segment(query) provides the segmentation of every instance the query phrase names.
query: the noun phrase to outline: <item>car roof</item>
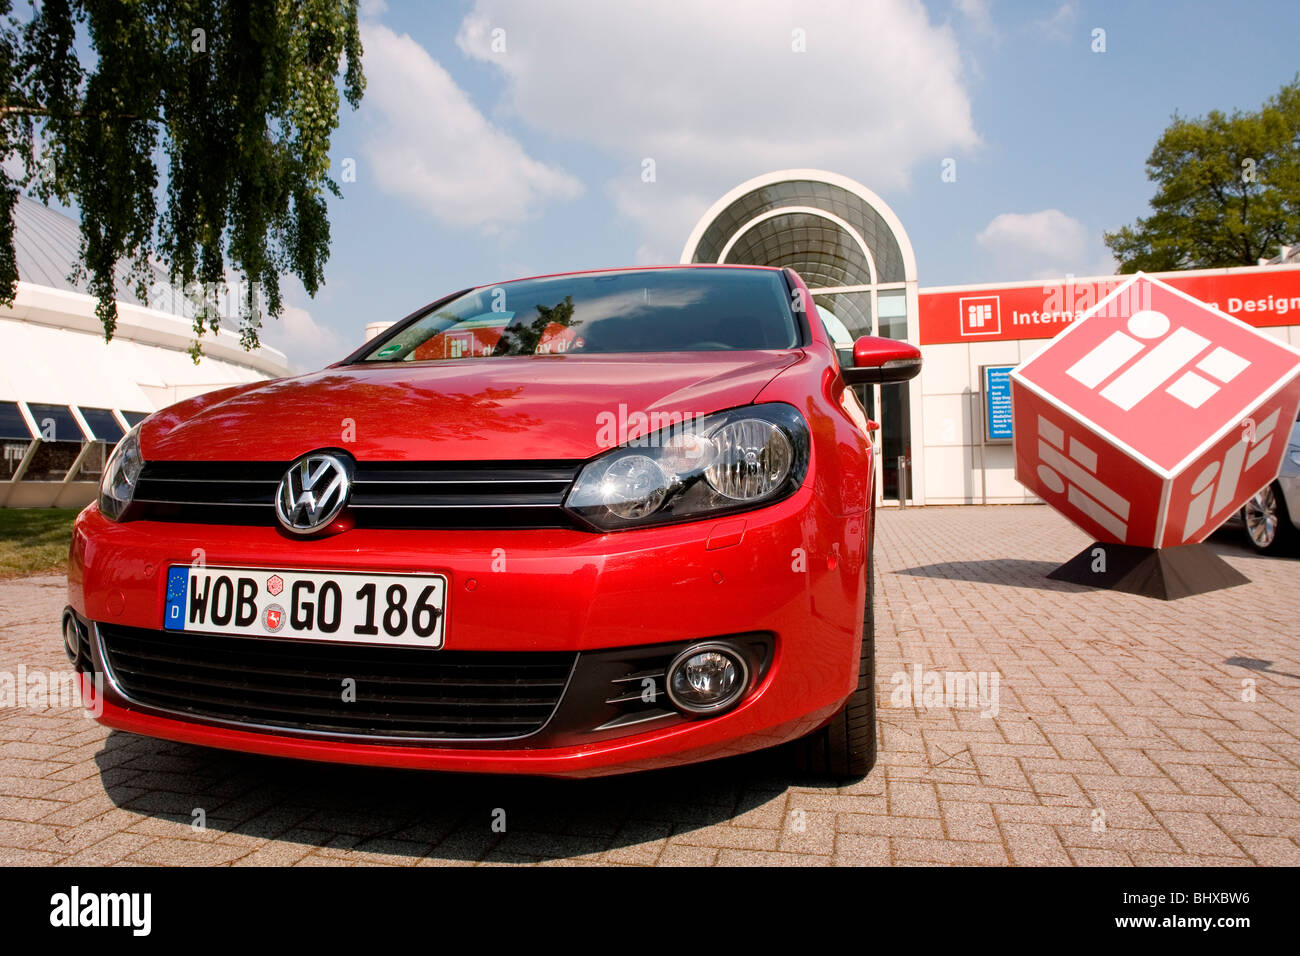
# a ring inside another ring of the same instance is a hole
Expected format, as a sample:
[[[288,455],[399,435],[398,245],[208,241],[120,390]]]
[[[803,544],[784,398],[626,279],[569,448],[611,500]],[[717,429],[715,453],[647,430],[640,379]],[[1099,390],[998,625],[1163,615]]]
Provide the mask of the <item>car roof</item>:
[[[753,270],[775,272],[781,272],[781,267],[743,264],[708,263],[674,264],[615,267],[610,268],[553,273],[522,277],[474,286],[470,291],[476,291],[514,283],[544,279],[578,276],[672,270],[718,269],[735,270]]]

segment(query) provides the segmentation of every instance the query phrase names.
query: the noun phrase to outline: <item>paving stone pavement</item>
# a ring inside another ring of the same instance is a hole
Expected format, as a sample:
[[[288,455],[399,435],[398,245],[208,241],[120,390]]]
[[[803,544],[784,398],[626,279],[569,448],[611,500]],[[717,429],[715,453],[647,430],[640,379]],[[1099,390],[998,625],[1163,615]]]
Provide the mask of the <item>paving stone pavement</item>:
[[[467,864],[982,864],[993,865],[1300,864],[1300,560],[1256,557],[1222,531],[1212,545],[1252,581],[1235,589],[1167,603],[1048,581],[1043,575],[1088,544],[1083,535],[1045,506],[896,509],[882,514],[877,538],[878,696],[881,707],[881,759],[871,776],[851,787],[829,788],[793,774],[779,752],[666,771],[587,782],[481,777],[321,765],[240,755],[106,731],[72,708],[0,707],[0,864],[447,865]],[[57,623],[65,592],[60,577],[0,580],[0,675],[26,669],[66,672]],[[985,674],[985,700],[903,699],[903,681],[919,672]],[[506,833],[493,832],[497,811],[505,811]]]

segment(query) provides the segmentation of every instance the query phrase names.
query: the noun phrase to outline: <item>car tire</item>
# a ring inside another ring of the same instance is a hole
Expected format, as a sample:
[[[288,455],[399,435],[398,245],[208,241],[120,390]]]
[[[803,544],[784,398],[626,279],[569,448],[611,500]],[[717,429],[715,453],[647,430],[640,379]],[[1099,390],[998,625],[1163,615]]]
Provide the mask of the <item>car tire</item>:
[[[1296,535],[1280,485],[1275,481],[1251,498],[1242,508],[1241,516],[1246,532],[1247,541],[1256,552],[1263,554],[1276,554],[1287,550]]]
[[[873,513],[867,548],[865,577],[866,581],[859,675],[857,686],[843,707],[828,724],[812,734],[796,742],[795,756],[798,769],[802,772],[842,782],[856,781],[867,775],[875,765],[877,754],[877,726],[875,682],[874,623],[874,535],[875,517]]]

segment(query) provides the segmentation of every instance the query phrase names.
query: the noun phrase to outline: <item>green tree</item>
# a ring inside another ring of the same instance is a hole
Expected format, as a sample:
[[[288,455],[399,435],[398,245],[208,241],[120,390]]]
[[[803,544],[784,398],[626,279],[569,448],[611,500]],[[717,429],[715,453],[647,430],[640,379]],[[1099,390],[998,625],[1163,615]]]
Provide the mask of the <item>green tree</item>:
[[[20,63],[21,47],[19,33],[10,23],[11,0],[0,0],[0,155],[7,159],[11,157],[20,164],[30,159],[32,139],[31,121],[28,115],[15,107],[16,94],[21,67]],[[0,302],[8,304],[12,303],[17,275],[17,270],[12,239],[12,217],[19,195],[19,189],[7,173],[0,177],[0,223],[9,223],[7,231],[0,229]]]
[[[81,213],[81,263],[108,339],[116,325],[115,273],[125,261],[139,297],[146,297],[151,258],[168,263],[172,284],[184,289],[220,287],[228,264],[245,280],[240,308],[241,343],[256,348],[261,308],[272,317],[282,312],[280,276],[293,273],[313,296],[321,284],[330,246],[326,193],[340,194],[330,175],[329,138],[337,127],[341,94],[354,109],[364,93],[356,0],[45,0],[21,27],[11,23],[10,0],[0,0],[0,137],[7,161],[0,201],[0,302],[12,303],[16,290],[12,211],[20,188],[76,206]],[[220,322],[209,296],[194,320],[197,337]]]
[[[1158,185],[1150,216],[1104,236],[1107,245],[1120,262],[1120,273],[1250,265],[1277,253],[1279,246],[1300,243],[1300,81],[1299,77],[1253,112],[1235,112],[1230,116],[1214,110],[1203,118],[1189,120],[1175,115],[1146,162],[1147,176]]]

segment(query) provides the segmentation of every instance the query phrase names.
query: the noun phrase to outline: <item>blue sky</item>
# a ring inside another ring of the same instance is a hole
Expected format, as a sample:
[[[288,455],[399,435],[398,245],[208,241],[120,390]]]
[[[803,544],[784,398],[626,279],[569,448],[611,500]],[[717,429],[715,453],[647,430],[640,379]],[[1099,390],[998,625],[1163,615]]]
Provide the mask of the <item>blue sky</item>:
[[[264,335],[300,368],[318,367],[356,347],[366,322],[396,319],[449,290],[521,275],[676,260],[689,230],[713,201],[744,179],[778,168],[826,168],[862,181],[893,207],[913,240],[922,287],[1114,271],[1100,236],[1144,214],[1152,191],[1143,163],[1174,110],[1193,117],[1212,109],[1256,108],[1300,69],[1293,41],[1300,33],[1300,4],[1271,4],[1242,14],[1221,3],[1017,3],[1001,0],[753,0],[700,3],[677,0],[389,2],[362,3],[368,89],[358,111],[345,110],[333,144],[334,178],[356,169],[331,205],[333,243],[325,287],[312,300],[291,280],[286,316]],[[956,160],[957,182],[942,182],[942,162]],[[1097,29],[1105,30],[1105,52],[1092,52]],[[645,159],[655,162],[654,182],[641,178]]]

